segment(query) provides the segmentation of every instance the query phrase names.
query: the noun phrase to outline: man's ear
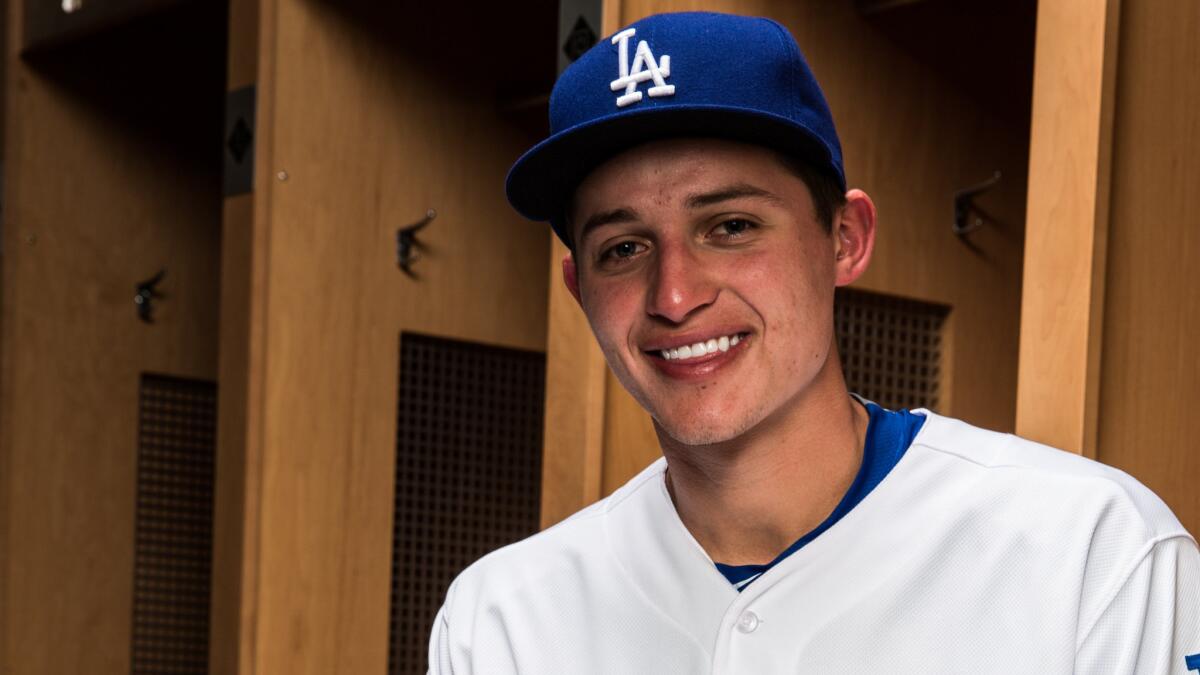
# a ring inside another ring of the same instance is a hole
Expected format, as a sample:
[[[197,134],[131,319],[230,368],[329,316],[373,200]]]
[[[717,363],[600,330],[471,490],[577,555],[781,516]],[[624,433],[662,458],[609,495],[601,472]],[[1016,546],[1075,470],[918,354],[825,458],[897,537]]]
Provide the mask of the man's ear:
[[[568,253],[562,260],[562,273],[564,283],[571,294],[582,307],[581,297],[579,289],[577,268],[572,254]]]
[[[836,286],[846,286],[860,277],[870,262],[875,240],[876,210],[871,198],[860,189],[852,189],[846,193],[846,203],[834,223],[836,278]]]

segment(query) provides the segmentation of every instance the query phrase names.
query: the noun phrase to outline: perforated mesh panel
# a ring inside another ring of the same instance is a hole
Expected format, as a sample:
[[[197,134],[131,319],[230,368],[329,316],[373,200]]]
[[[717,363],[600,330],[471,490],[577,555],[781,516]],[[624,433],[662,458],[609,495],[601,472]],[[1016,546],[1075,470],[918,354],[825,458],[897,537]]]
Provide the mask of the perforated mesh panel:
[[[844,372],[849,389],[888,408],[937,408],[939,403],[942,351],[942,330],[949,309],[945,306],[842,288],[837,291],[835,303],[835,321]]]
[[[208,671],[208,644],[213,495],[216,388],[215,383],[155,375],[141,376],[135,536],[135,560],[132,671],[135,675],[206,675]]]
[[[391,625],[389,672],[395,674],[426,673],[428,641],[433,620],[450,582],[457,573],[487,552],[537,532],[539,521],[545,355],[538,353],[500,348],[406,333],[401,335]]]

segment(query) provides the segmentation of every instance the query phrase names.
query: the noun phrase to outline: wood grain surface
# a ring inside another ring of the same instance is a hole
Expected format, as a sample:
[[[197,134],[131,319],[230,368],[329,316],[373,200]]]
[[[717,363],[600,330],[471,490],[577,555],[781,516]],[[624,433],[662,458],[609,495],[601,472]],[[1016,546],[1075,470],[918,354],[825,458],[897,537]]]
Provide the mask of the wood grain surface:
[[[550,233],[551,247],[549,265],[546,408],[546,421],[544,433],[542,527],[549,527],[604,495],[605,476],[604,449],[613,416],[606,413],[609,392],[615,384],[618,394],[624,392],[612,379],[582,310],[564,286],[561,263],[569,249]],[[602,35],[610,35],[619,29],[621,18],[621,0],[601,0]]]
[[[1200,491],[1195,490],[1200,474],[1200,452],[1195,441],[1195,410],[1200,400],[1200,357],[1195,336],[1200,334],[1200,285],[1195,272],[1200,256],[1200,150],[1200,80],[1193,75],[1200,60],[1200,4],[1151,0],[1123,3],[1114,117],[1112,181],[1098,412],[1098,459],[1131,473],[1162,497],[1192,534],[1200,533]]]
[[[1112,112],[1120,1],[1067,0],[1040,3],[1030,151],[1030,170],[1016,432],[1026,437],[1088,456],[1095,457],[1099,370],[1102,342],[1105,254],[1107,248],[1112,130]]]
[[[252,304],[246,490],[257,495],[245,508],[243,619],[254,622],[241,636],[253,640],[241,673],[384,673],[387,666],[399,337],[404,330],[542,352],[547,340],[545,260],[550,252],[545,230],[521,220],[504,201],[503,180],[508,166],[532,139],[498,113],[496,85],[522,68],[507,61],[485,64],[463,61],[489,40],[508,41],[502,26],[516,18],[499,6],[461,25],[466,33],[452,36],[472,49],[450,47],[447,34],[427,31],[427,25],[450,25],[449,6],[402,7],[366,2],[331,3],[279,0],[261,5],[259,84],[260,171],[255,193],[254,300]],[[438,215],[418,236],[420,256],[410,277],[397,268],[396,230],[421,220],[430,208]]]
[[[258,122],[252,132],[256,161],[253,192],[225,198],[222,213],[219,378],[217,461],[214,507],[212,589],[210,612],[209,673],[222,675],[253,672],[257,554],[257,521],[260,445],[252,440],[251,429],[257,430],[260,382],[262,355],[260,330],[262,308],[265,249],[256,209],[265,201],[255,196],[270,179],[270,165],[261,159],[269,156],[269,129]],[[259,44],[270,44],[270,36],[260,35],[260,29],[270,29],[259,22],[259,0],[230,0],[226,88],[230,92],[258,84]],[[271,101],[258,100],[256,121],[261,120]]]
[[[169,12],[26,59],[18,57],[21,2],[8,3],[10,36],[6,58],[6,115],[0,394],[0,450],[4,457],[0,488],[4,559],[0,577],[4,600],[0,605],[0,672],[13,675],[130,673],[135,509],[140,375],[147,372],[214,380],[217,373],[217,319],[220,236],[220,143],[223,94],[224,11],[210,5]],[[166,270],[152,325],[139,320],[134,302],[135,286],[162,269]]]

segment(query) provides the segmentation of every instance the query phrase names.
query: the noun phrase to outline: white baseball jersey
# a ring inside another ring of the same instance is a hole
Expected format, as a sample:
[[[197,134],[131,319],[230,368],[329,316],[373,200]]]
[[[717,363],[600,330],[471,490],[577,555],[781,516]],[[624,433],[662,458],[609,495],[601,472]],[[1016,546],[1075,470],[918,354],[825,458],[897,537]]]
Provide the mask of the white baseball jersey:
[[[664,484],[665,461],[659,460],[612,495],[551,529],[486,556],[457,577],[435,622],[430,650],[430,672],[440,675],[558,674],[845,673],[983,673],[1188,674],[1200,651],[1200,554],[1193,539],[1157,497],[1129,476],[1110,467],[1008,435],[986,431],[922,410],[927,419],[907,452],[885,479],[834,526],[763,574],[739,594],[680,522]]]

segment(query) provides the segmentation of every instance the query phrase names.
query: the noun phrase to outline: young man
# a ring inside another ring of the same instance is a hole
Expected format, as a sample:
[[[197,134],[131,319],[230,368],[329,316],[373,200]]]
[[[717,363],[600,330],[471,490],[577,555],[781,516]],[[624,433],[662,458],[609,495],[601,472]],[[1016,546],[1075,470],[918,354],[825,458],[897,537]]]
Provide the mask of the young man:
[[[1200,558],[1195,543],[1160,500],[1127,475],[1084,459],[923,411],[890,412],[847,393],[833,334],[833,288],[855,281],[871,260],[875,207],[862,190],[846,190],[839,143],[824,97],[791,37],[781,26],[763,19],[696,13],[648,17],[600,43],[564,73],[551,97],[552,136],[518,160],[508,180],[509,199],[522,214],[550,222],[572,251],[563,264],[563,279],[580,304],[614,373],[653,418],[664,457],[614,494],[552,529],[485,557],[458,576],[435,623],[429,655],[432,673],[1186,673],[1200,662]]]

